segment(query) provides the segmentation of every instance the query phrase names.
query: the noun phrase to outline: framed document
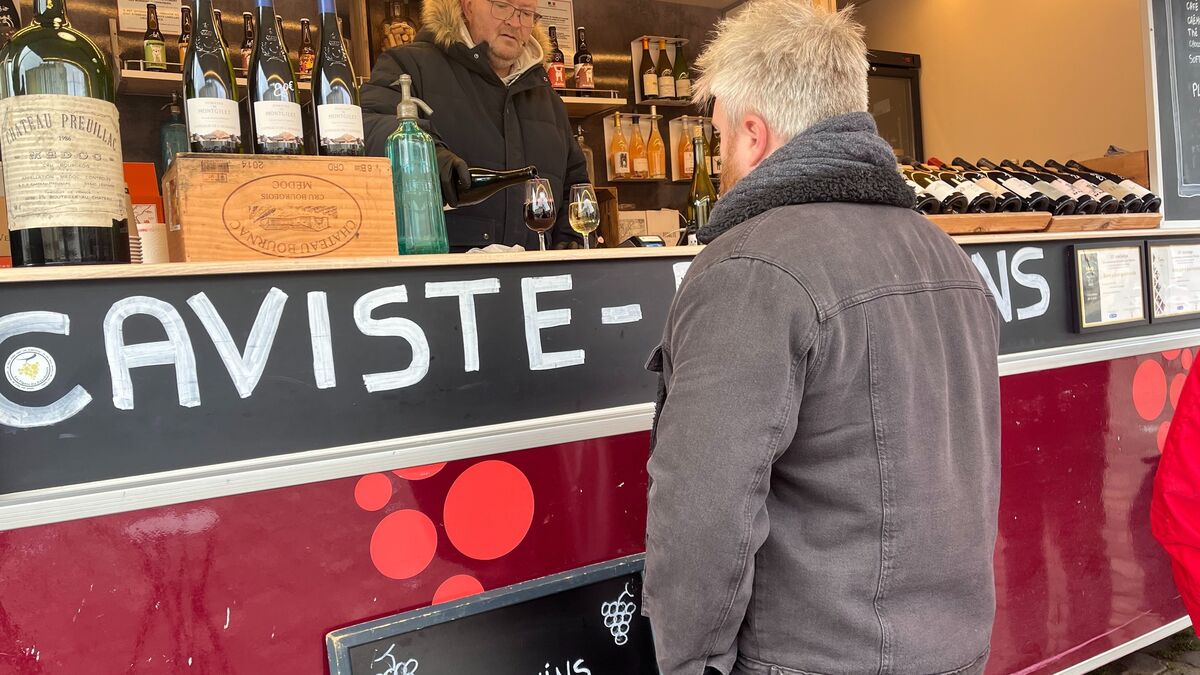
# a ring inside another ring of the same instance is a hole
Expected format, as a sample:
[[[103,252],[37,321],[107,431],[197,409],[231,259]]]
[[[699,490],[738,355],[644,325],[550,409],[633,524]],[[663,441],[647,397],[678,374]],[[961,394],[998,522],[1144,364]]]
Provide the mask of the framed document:
[[[1076,331],[1083,332],[1147,323],[1145,268],[1143,261],[1143,243],[1132,244],[1108,244],[1076,245],[1071,248],[1074,287]]]
[[[1151,312],[1154,322],[1172,321],[1193,318],[1200,314],[1200,238],[1191,240],[1149,241],[1147,247],[1150,264],[1150,278]]]

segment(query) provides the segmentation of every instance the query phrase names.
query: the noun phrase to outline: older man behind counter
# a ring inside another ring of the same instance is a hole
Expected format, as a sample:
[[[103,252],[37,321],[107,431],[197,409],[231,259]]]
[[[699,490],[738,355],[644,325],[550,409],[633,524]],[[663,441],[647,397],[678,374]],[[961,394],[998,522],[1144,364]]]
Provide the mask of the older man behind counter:
[[[535,165],[541,177],[550,181],[559,217],[550,235],[552,247],[561,248],[581,240],[569,227],[565,198],[571,185],[589,182],[584,157],[573,136],[563,103],[551,88],[543,62],[549,46],[538,24],[537,0],[425,0],[422,27],[414,42],[382,53],[361,93],[368,155],[385,156],[387,136],[396,128],[396,109],[401,93],[392,85],[402,73],[412,76],[414,93],[434,110],[428,125],[437,145],[443,196],[449,206],[458,204],[458,193],[468,185],[468,165],[503,170]],[[520,190],[510,189],[481,203],[446,212],[446,225],[452,252],[499,243],[537,249],[537,238],[525,225],[522,212],[524,197]]]

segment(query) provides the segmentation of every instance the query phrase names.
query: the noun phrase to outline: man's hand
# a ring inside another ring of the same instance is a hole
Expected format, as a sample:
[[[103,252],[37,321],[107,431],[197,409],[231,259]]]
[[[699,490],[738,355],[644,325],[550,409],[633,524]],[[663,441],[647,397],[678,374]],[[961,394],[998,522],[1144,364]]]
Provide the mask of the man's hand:
[[[468,166],[465,161],[444,147],[440,146],[437,149],[437,160],[443,201],[450,207],[459,207],[459,192],[468,189],[471,180]]]

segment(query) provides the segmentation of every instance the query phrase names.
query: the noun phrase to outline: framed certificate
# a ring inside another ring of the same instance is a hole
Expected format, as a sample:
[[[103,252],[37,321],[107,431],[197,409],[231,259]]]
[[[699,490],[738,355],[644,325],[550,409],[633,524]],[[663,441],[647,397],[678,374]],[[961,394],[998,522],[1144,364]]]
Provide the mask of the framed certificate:
[[[1197,317],[1200,313],[1200,238],[1191,240],[1151,241],[1147,243],[1150,272],[1150,304],[1153,321],[1160,322],[1183,320]]]
[[[1074,285],[1076,332],[1084,332],[1149,323],[1146,300],[1145,267],[1143,261],[1143,243],[1109,244],[1077,245],[1071,247],[1072,269]]]

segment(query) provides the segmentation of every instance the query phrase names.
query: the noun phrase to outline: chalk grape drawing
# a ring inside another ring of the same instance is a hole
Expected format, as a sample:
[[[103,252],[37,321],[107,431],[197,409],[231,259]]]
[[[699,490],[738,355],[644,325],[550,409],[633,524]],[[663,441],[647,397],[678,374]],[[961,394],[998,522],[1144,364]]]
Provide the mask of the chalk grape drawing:
[[[634,596],[629,590],[628,582],[623,591],[616,601],[602,603],[601,611],[605,625],[610,631],[616,645],[621,646],[627,643],[632,618],[637,609],[637,605],[633,602],[628,602],[624,600],[627,596],[631,601]]]

